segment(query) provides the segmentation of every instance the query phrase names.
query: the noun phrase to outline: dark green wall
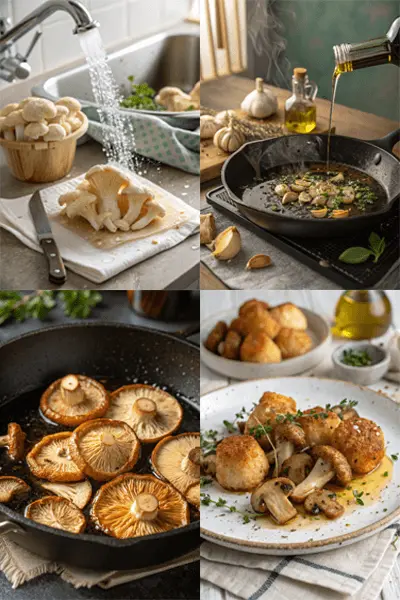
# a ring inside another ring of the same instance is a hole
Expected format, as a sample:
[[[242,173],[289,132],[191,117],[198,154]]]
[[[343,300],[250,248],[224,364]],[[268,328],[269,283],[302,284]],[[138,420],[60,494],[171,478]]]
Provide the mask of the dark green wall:
[[[355,0],[270,0],[272,14],[276,14],[284,27],[283,35],[287,42],[285,57],[280,59],[280,65],[286,75],[286,86],[276,68],[272,68],[271,81],[286,88],[290,79],[291,69],[296,66],[303,66],[308,69],[310,78],[319,84],[319,97],[331,99],[331,80],[334,63],[332,47],[338,43],[363,41],[384,35],[393,21],[400,14],[400,4],[398,0],[377,0],[371,1]],[[393,65],[383,65],[343,75],[338,86],[337,102],[355,108],[399,121],[400,85],[400,69]],[[262,75],[263,63],[259,56],[251,67],[255,75]]]

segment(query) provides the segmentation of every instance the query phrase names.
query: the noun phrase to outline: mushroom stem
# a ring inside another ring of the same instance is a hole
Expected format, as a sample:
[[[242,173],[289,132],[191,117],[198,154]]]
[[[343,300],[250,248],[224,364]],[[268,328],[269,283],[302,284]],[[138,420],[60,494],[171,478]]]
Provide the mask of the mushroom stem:
[[[60,384],[61,392],[63,399],[69,406],[75,406],[79,404],[84,401],[85,397],[84,392],[77,377],[74,375],[68,375],[62,379]]]
[[[321,489],[335,476],[335,471],[332,467],[331,463],[319,458],[316,463],[313,469],[306,479],[294,489],[291,498],[294,502],[302,503],[307,496],[316,490]]]
[[[109,432],[104,432],[101,437],[101,440],[104,445],[109,446],[113,446],[115,443],[115,439],[114,435]]]
[[[276,449],[277,455],[277,460],[276,471],[278,474],[281,472],[282,464],[294,454],[295,448],[294,443],[287,440],[278,441]]]
[[[142,493],[137,496],[132,504],[131,511],[137,519],[147,521],[154,520],[158,514],[159,504],[158,500],[154,495],[146,493]]]
[[[199,479],[200,477],[200,472],[201,452],[200,447],[195,447],[190,451],[188,455],[184,457],[181,463],[181,470],[185,473],[194,478]]]
[[[157,412],[157,407],[154,401],[150,399],[146,398],[140,398],[133,404],[133,409],[142,417],[147,417],[151,418],[155,416]]]

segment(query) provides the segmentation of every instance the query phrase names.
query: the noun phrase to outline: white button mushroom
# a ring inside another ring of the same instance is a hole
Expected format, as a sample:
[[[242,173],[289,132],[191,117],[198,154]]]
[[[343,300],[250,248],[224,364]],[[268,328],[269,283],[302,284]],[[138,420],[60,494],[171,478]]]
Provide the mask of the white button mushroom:
[[[72,131],[74,131],[80,128],[82,124],[83,119],[81,111],[81,105],[79,101],[72,97],[63,97],[56,102],[56,107],[62,106],[68,109],[68,115],[65,120],[70,124]]]
[[[56,117],[57,111],[54,103],[48,100],[41,98],[33,98],[26,102],[22,109],[22,115],[25,121],[32,122],[37,122],[49,119]]]
[[[8,140],[9,141],[13,141],[15,140],[15,136],[14,131],[12,128],[6,126],[5,121],[6,123],[6,117],[0,117],[0,132],[3,133],[4,139]]]
[[[52,124],[48,126],[48,130],[47,134],[42,138],[46,142],[55,141],[59,141],[63,140],[66,136],[66,132],[62,126],[58,124]]]
[[[26,123],[24,119],[22,114],[23,110],[16,110],[16,111],[9,113],[6,117],[5,123],[6,127],[13,128],[15,129],[15,136],[17,141],[24,141],[24,131]]]
[[[37,140],[45,135],[49,132],[49,128],[45,120],[37,123],[33,122],[29,123],[25,128],[25,138],[30,139]]]
[[[5,117],[16,110],[18,110],[19,106],[18,103],[13,103],[7,105],[1,109],[0,114],[1,117]]]

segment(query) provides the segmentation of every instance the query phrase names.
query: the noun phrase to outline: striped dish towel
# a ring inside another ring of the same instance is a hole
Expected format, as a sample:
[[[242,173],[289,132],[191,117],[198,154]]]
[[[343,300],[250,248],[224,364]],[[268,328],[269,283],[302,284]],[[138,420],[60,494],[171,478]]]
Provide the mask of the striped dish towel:
[[[400,524],[391,526],[373,537],[339,549],[317,554],[293,556],[266,556],[246,553],[225,548],[206,542],[201,546],[201,581],[215,587],[215,598],[219,590],[245,600],[348,600],[376,600],[395,563],[400,550],[400,544],[395,544],[400,531]],[[213,597],[214,593],[207,596]]]

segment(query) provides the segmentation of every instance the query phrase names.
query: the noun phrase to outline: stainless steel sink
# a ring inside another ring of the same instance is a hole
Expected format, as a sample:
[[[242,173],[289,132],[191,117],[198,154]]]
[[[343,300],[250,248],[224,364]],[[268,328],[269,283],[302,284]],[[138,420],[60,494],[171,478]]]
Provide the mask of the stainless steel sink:
[[[130,92],[130,83],[127,76],[133,75],[137,83],[146,82],[157,91],[165,86],[176,86],[187,92],[191,90],[200,77],[200,35],[183,33],[161,33],[133,44],[109,55],[108,61],[123,96],[128,96]],[[32,94],[55,101],[64,96],[73,96],[80,100],[83,105],[94,105],[94,101],[87,64],[53,76],[43,83],[33,88]],[[199,118],[199,111],[190,111],[177,113],[162,111],[138,111],[158,116],[177,126],[193,129],[198,126]],[[120,109],[130,113],[139,112],[132,109]]]

